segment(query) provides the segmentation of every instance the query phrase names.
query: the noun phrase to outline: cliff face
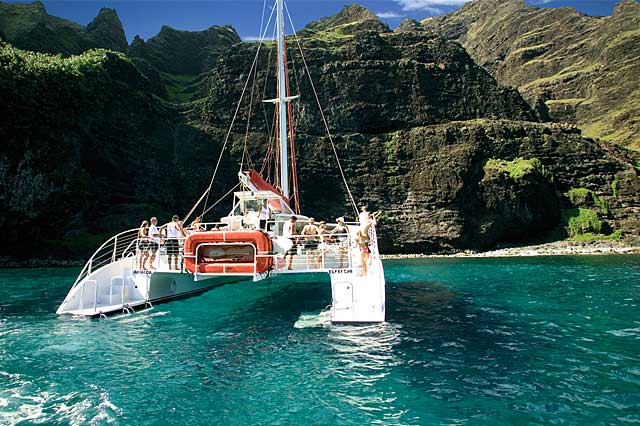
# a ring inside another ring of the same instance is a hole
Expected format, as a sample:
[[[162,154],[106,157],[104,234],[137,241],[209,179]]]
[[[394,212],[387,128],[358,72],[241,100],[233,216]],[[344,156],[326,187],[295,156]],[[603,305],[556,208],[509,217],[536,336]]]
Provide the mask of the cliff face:
[[[385,252],[428,252],[490,247],[500,242],[563,238],[570,221],[588,230],[582,212],[597,216],[597,232],[623,231],[627,235],[640,235],[640,155],[614,145],[583,138],[576,127],[537,123],[533,111],[514,89],[503,88],[459,46],[411,21],[392,31],[360,7],[352,7],[302,30],[299,40],[334,137],[347,177],[357,201],[384,212],[379,232]],[[238,43],[236,32],[223,27],[192,34],[166,29],[146,43],[136,40],[129,55],[100,50],[64,58],[18,50],[8,44],[0,44],[0,116],[0,225],[3,229],[0,255],[21,254],[38,257],[88,255],[106,235],[138,225],[141,220],[155,214],[163,221],[175,213],[184,214],[206,186],[255,54],[258,43]],[[301,202],[303,211],[327,220],[352,214],[294,38],[288,38],[291,93],[301,97],[293,103]],[[214,201],[236,183],[249,110],[252,105],[247,141],[254,165],[261,165],[267,148],[273,106],[261,102],[275,93],[273,41],[263,44],[255,84],[249,86],[210,198]],[[206,219],[217,220],[230,207],[222,202]],[[182,49],[203,54],[189,58],[180,56]],[[175,68],[189,59],[188,69]]]
[[[39,257],[56,256],[77,256],[91,252],[107,233],[137,225],[138,219],[153,214],[166,216],[182,209],[196,198],[207,180],[215,152],[209,141],[198,138],[198,131],[187,125],[181,125],[178,112],[152,95],[148,80],[141,75],[126,56],[103,50],[96,50],[66,59],[38,53],[20,51],[6,44],[0,44],[0,112],[3,118],[0,127],[0,224],[4,229],[1,254],[37,253]],[[177,148],[176,137],[187,147]],[[204,144],[208,149],[198,151]]]
[[[613,146],[603,146],[595,141],[583,138],[575,128],[554,126],[516,121],[474,120],[422,127],[378,136],[345,135],[343,157],[359,198],[384,211],[386,218],[381,229],[382,243],[387,251],[416,252],[464,248],[485,249],[499,242],[519,242],[543,239],[567,224],[565,214],[571,214],[572,206],[566,195],[572,188],[586,188],[596,193],[608,208],[603,217],[613,229],[624,229],[637,236],[640,225],[637,218],[640,208],[638,192],[625,182],[625,195],[613,188],[624,180],[627,175],[633,176],[631,182],[638,182],[637,171],[632,165],[633,157]]]
[[[356,22],[360,29],[351,35],[343,33],[344,24],[324,30],[305,30],[299,40],[319,97],[329,116],[332,129],[341,132],[380,133],[423,125],[478,118],[506,118],[534,120],[536,116],[515,90],[503,88],[484,70],[476,65],[460,46],[435,35],[409,31],[377,32]],[[216,63],[203,80],[195,97],[205,100],[194,117],[209,124],[223,127],[229,124],[258,45],[246,43],[226,53],[224,59]],[[295,103],[297,128],[301,133],[324,134],[324,129],[299,50],[290,47],[288,52],[290,59],[291,91],[302,96]],[[274,78],[263,71],[274,66],[266,62],[274,57],[267,52],[274,46],[269,44],[264,46],[259,61],[256,87],[265,87],[268,94],[276,93]],[[252,128],[264,130],[264,120],[253,120]],[[253,97],[253,111],[261,107],[261,98]],[[240,116],[246,115],[248,102],[243,105]],[[290,38],[287,45],[296,46],[296,41]]]
[[[525,98],[544,118],[577,124],[587,136],[600,138],[640,150],[640,92],[637,87],[640,67],[640,4],[635,0],[621,0],[610,17],[595,17],[583,15],[570,8],[557,8],[543,9],[527,5],[521,0],[475,0],[450,14],[424,20],[423,25],[464,46],[477,63],[489,70],[501,84],[517,87]]]
[[[126,52],[128,46],[122,25],[114,9],[101,9],[97,17],[86,27],[67,20],[49,15],[40,1],[28,4],[16,3],[0,3],[0,33],[4,34],[4,39],[16,47],[27,50],[54,54],[59,53],[66,56],[79,54],[93,48],[103,48]]]
[[[228,26],[214,26],[204,31],[194,32],[176,30],[167,26],[163,26],[158,34],[145,42],[137,36],[131,44],[131,53],[133,57],[145,60],[159,71],[179,75],[197,75],[208,69],[218,58],[220,53],[225,48],[241,41],[235,30]]]

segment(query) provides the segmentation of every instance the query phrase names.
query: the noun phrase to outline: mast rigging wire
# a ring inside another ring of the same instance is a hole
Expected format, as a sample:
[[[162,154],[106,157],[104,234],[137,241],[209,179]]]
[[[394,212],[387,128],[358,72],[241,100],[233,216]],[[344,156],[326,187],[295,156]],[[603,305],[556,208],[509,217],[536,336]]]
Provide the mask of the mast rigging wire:
[[[275,6],[272,10],[267,23],[259,41],[255,56],[251,68],[244,85],[240,98],[233,116],[232,121],[226,134],[222,148],[215,167],[209,186],[207,190],[207,194],[203,208],[203,216],[207,210],[206,208],[211,189],[221,162],[222,157],[231,133],[245,93],[249,83],[253,69],[256,66],[260,50],[266,34],[266,31],[273,16],[275,10]]]
[[[323,121],[334,155],[336,159],[341,176],[349,197],[356,217],[358,216],[357,206],[347,182],[332,136],[329,127],[327,120],[324,113],[316,90],[301,47],[299,39],[286,4],[284,2],[284,7],[286,11],[297,45],[299,49],[304,66],[307,74]]]

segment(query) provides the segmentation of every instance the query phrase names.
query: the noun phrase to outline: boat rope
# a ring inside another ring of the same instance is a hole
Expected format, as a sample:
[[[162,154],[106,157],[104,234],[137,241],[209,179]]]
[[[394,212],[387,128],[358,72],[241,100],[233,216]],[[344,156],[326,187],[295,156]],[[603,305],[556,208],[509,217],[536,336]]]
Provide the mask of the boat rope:
[[[267,99],[267,90],[272,60],[275,64],[275,58],[273,58],[273,55],[275,44],[272,44],[269,50],[263,88],[262,99]],[[265,128],[267,128],[269,133],[268,136],[268,149],[272,148],[271,147],[271,140],[274,135],[274,127],[275,125],[273,117],[271,121],[268,120],[266,109],[266,102],[261,102],[265,124]],[[274,26],[273,36],[271,37],[275,39],[276,33],[276,26]],[[263,164],[263,170],[264,168],[264,162]]]
[[[232,188],[220,198],[213,204],[209,207],[203,212],[203,216],[207,213],[212,209],[224,199],[231,193],[239,186],[240,186],[240,182],[239,182]]]
[[[207,193],[203,207],[202,217],[208,211],[207,208],[208,199],[218,170],[227,144],[240,108],[253,71],[254,67],[256,67],[261,47],[266,35],[266,28],[268,28],[276,8],[273,7],[264,31],[261,35],[252,65],[242,90],[240,98],[237,105],[230,125],[226,134],[222,148],[219,156],[208,188]]]
[[[248,141],[250,125],[254,99],[254,95],[257,76],[257,68],[259,67],[254,67],[254,71],[252,85],[250,94],[249,99],[249,105],[246,117],[247,117],[245,133],[243,143],[243,149],[240,166],[240,171],[243,171],[244,164],[246,159],[247,164],[248,168],[253,168],[251,157],[249,153],[248,146]]]
[[[207,194],[209,190],[208,188],[207,191],[206,189],[198,200],[184,217],[183,220],[183,222],[187,223],[186,222],[197,207]]]
[[[297,45],[299,49],[304,67],[309,78],[310,84],[314,94],[328,137],[344,184],[354,211],[356,218],[358,215],[358,209],[346,179],[330,130],[327,120],[322,107],[309,69],[298,37],[289,12],[286,3],[284,5]]]
[[[258,67],[255,67],[253,77],[249,104],[249,108],[247,114],[247,121],[244,140],[243,145],[243,150],[241,158],[240,167],[240,171],[242,171],[244,166],[245,158],[247,161],[247,168],[254,168],[252,162],[251,157],[249,153],[248,146],[248,139],[250,126],[250,122],[252,114],[252,110],[254,101],[254,94],[256,85],[257,77],[257,71]],[[262,33],[263,29],[266,6],[266,0],[263,0],[263,5],[259,30],[259,33]]]
[[[276,154],[273,149],[277,147],[277,116],[278,110],[274,107],[271,121],[267,119],[266,103],[262,102],[262,106],[265,123],[265,126],[268,130],[267,149],[263,159],[262,165],[260,171],[260,175],[264,177],[275,185],[278,185],[279,174],[277,172]],[[267,91],[272,61],[275,69],[275,63],[276,59],[273,55],[275,44],[272,44],[269,52],[262,95],[263,99],[267,99]],[[274,25],[272,38],[276,39],[276,25]],[[273,174],[274,178],[270,178]]]
[[[292,183],[292,195],[290,199],[290,202],[295,199],[295,213],[300,215],[300,204],[298,190],[295,149],[294,134],[294,125],[291,102],[287,102],[287,112],[289,124],[289,132],[291,165]],[[286,52],[286,37],[283,44],[284,46],[284,51],[283,55],[285,59],[284,62],[285,72],[286,92],[286,96],[290,97],[289,71]]]

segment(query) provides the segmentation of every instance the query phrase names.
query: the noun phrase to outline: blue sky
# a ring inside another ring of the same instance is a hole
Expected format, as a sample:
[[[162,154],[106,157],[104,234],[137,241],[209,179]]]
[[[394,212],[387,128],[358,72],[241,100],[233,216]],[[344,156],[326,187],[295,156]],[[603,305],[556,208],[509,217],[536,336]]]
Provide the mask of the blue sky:
[[[43,0],[49,14],[65,18],[86,25],[95,17],[101,7],[110,7],[116,10],[124,26],[127,37],[130,42],[137,33],[145,40],[158,33],[162,25],[168,25],[176,29],[191,30],[201,30],[213,25],[232,25],[244,39],[252,39],[259,35],[263,0],[59,0]],[[406,18],[422,19],[429,16],[447,13],[459,7],[469,0],[360,0],[359,3],[376,13],[393,28]],[[301,28],[309,22],[338,12],[343,6],[355,2],[347,0],[285,0],[297,30]],[[530,4],[545,7],[571,6],[586,14],[595,15],[610,15],[617,0],[525,0]],[[274,0],[266,0],[270,8]]]

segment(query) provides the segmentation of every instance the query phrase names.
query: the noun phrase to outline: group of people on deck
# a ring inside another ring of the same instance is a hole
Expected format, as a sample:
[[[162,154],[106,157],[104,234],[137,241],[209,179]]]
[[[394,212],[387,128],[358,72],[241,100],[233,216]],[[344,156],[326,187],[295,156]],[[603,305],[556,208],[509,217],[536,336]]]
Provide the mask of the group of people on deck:
[[[304,247],[306,258],[306,268],[310,270],[312,266],[319,269],[324,267],[323,263],[324,255],[328,249],[328,243],[332,238],[337,237],[339,244],[339,268],[348,266],[347,256],[349,243],[349,229],[346,225],[343,216],[336,219],[337,224],[331,231],[327,230],[326,222],[322,221],[317,225],[313,217],[309,218],[308,222],[303,228],[300,234],[296,234],[296,226],[297,218],[293,216],[284,224],[283,237],[290,239],[294,245],[285,253],[286,265],[287,270],[292,270],[293,257],[296,252],[296,245]],[[360,251],[360,258],[363,277],[367,275],[367,266],[371,252],[370,245],[369,228],[377,223],[380,211],[372,215],[364,205],[359,216],[360,226],[356,234],[354,244]]]
[[[324,268],[324,257],[329,248],[329,242],[337,240],[338,244],[338,267],[342,268],[350,265],[347,258],[350,243],[360,251],[360,262],[363,276],[367,276],[367,267],[371,251],[369,247],[370,243],[369,230],[371,226],[376,225],[380,212],[372,214],[363,206],[359,218],[360,226],[355,235],[355,239],[351,241],[348,228],[343,217],[336,218],[337,224],[329,231],[325,221],[316,222],[314,218],[310,217],[300,233],[296,231],[297,216],[292,216],[284,224],[282,236],[292,241],[292,246],[285,254],[286,269],[291,270],[294,255],[298,253],[298,246],[302,248],[306,256],[306,269],[319,269]],[[137,233],[138,269],[143,270],[156,270],[156,259],[160,246],[164,246],[168,257],[169,270],[179,270],[180,248],[182,242],[189,234],[206,230],[201,221],[201,217],[196,217],[190,225],[185,228],[178,215],[174,215],[171,221],[159,227],[157,217],[142,221]],[[259,228],[266,231],[271,217],[271,212],[265,200],[259,215]],[[212,230],[219,230],[217,226]]]
[[[171,221],[159,227],[157,225],[158,222],[156,216],[142,222],[137,232],[138,268],[141,270],[155,270],[155,262],[158,251],[161,245],[165,246],[168,257],[169,270],[179,270],[179,257],[181,240],[187,237],[190,233],[204,230],[201,221],[201,217],[196,218],[189,227],[185,228],[178,215],[174,215]]]

